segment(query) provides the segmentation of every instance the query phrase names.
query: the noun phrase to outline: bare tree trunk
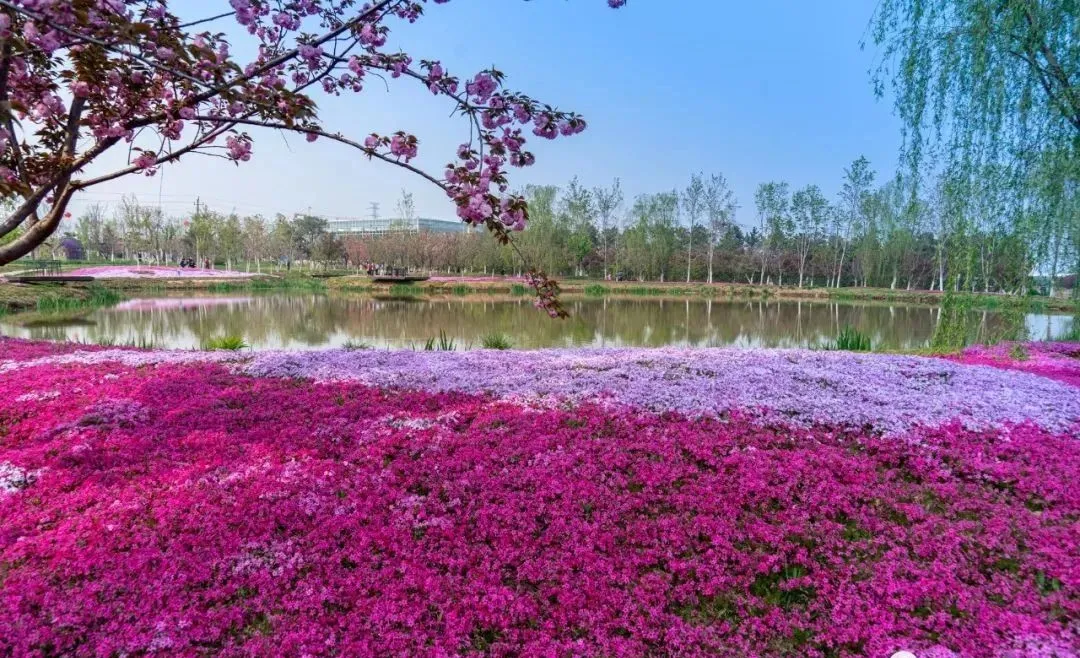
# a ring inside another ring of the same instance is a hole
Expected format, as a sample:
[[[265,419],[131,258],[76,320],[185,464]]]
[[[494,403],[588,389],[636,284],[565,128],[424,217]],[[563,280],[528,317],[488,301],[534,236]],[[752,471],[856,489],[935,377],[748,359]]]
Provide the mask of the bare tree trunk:
[[[843,268],[843,264],[846,256],[846,243],[843,243],[837,267],[834,287],[838,289],[841,285]]]
[[[693,223],[691,223],[690,231],[688,235],[687,269],[686,283],[690,283],[691,275],[692,249],[692,235]]]
[[[713,262],[714,258],[714,244],[711,238],[710,240],[708,254],[708,283],[712,284],[714,280],[714,266]]]

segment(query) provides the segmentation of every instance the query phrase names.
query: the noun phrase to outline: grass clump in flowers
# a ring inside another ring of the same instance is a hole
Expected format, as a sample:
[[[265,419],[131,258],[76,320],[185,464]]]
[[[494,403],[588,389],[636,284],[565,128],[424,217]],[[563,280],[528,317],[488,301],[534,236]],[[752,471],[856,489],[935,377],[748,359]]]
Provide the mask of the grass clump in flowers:
[[[451,352],[457,349],[455,340],[451,338],[442,330],[440,330],[439,336],[430,338],[425,342],[424,351],[434,351]]]
[[[851,326],[843,327],[837,336],[834,346],[835,350],[865,352],[871,351],[871,340],[869,336],[860,332]]]
[[[481,345],[484,349],[507,350],[513,348],[513,343],[511,339],[508,335],[501,333],[491,333],[481,337]]]
[[[368,350],[373,349],[373,345],[365,341],[356,341],[349,339],[342,345],[342,349],[349,351]]]
[[[202,344],[203,350],[217,350],[236,351],[246,349],[250,346],[241,335],[226,335],[224,336],[207,338]]]

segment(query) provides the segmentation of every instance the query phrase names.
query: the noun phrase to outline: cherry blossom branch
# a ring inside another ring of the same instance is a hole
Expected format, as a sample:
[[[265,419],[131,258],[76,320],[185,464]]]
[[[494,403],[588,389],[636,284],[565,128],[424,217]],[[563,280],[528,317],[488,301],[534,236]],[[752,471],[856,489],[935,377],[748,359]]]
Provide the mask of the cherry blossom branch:
[[[158,166],[178,159],[183,155],[191,152],[211,142],[236,126],[236,119],[230,119],[225,123],[221,124],[201,137],[194,140],[189,144],[165,156],[160,156],[147,166],[132,165],[119,170],[90,179],[73,181],[72,186],[76,189],[81,190],[131,174]]]
[[[235,15],[235,11],[229,11],[211,17],[200,19],[177,25],[175,29],[181,29],[190,27],[215,21],[220,19],[229,17]]]
[[[214,96],[225,92],[238,85],[251,80],[265,72],[273,69],[299,56],[299,47],[295,47],[255,68],[251,71],[207,91],[193,96],[184,104],[188,106],[193,106]],[[401,0],[381,0],[374,5],[349,21],[345,22],[341,26],[306,44],[310,46],[320,46],[339,36],[365,20],[369,16],[392,4],[401,2]],[[0,0],[1,3],[8,0]]]
[[[383,161],[405,169],[427,180],[445,192],[449,190],[444,182],[437,179],[423,170],[407,163],[379,153],[373,149],[337,133],[332,133],[316,128],[299,126],[254,119],[229,118],[233,123],[294,132],[321,137],[361,150],[370,157],[379,159]],[[199,121],[221,121],[217,117],[199,115],[193,118]]]
[[[8,0],[0,0],[0,7],[5,7],[46,25],[65,35],[87,43],[91,43],[109,51],[140,62],[146,65],[200,86],[209,86],[206,82],[177,69],[164,65],[159,62],[122,49],[96,38],[76,32],[54,22],[37,12],[19,6]]]

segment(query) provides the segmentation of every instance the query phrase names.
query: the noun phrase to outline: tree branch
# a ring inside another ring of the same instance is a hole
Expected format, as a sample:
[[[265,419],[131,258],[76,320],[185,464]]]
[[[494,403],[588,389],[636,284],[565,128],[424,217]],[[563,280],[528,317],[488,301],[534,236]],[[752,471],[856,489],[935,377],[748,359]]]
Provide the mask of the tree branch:
[[[293,48],[257,67],[249,73],[244,74],[192,96],[183,101],[181,107],[194,107],[200,103],[223,93],[297,57],[299,53],[299,48]],[[305,43],[312,46],[320,46],[347,32],[373,14],[392,4],[401,2],[401,0],[381,0],[351,20],[344,23],[337,28],[312,41]],[[158,114],[130,122],[125,126],[129,129],[147,125],[161,121],[166,115]],[[1,5],[9,0],[0,0]]]
[[[0,262],[9,263],[29,253],[54,232],[60,222],[75,191],[73,187],[67,184],[71,173],[63,183],[61,191],[45,219],[35,224],[12,242],[0,247]]]
[[[214,21],[234,15],[236,11],[229,11],[211,17],[200,19],[177,25],[175,29],[181,29]]]
[[[290,131],[305,134],[312,134],[353,147],[364,152],[366,155],[403,168],[429,181],[444,191],[448,191],[446,185],[423,170],[409,164],[376,152],[353,140],[338,134],[326,132],[320,129],[295,126],[249,118],[242,119],[230,117],[229,121],[238,124]],[[215,117],[203,116],[196,116],[193,120],[210,121],[221,121]]]
[[[206,144],[234,127],[237,123],[237,119],[229,119],[201,137],[193,141],[188,145],[161,157],[157,158],[152,166],[156,166],[177,160],[183,155],[192,151]],[[143,168],[133,165],[116,171],[90,179],[73,181],[71,187],[76,190],[81,190],[137,172],[143,171]]]
[[[110,137],[96,144],[82,156],[76,159],[67,167],[60,169],[48,183],[42,185],[34,192],[27,197],[23,204],[9,215],[0,226],[0,237],[13,231],[29,217],[36,214],[37,208],[56,187],[63,185],[67,185],[72,173],[77,171],[119,141],[118,137]]]

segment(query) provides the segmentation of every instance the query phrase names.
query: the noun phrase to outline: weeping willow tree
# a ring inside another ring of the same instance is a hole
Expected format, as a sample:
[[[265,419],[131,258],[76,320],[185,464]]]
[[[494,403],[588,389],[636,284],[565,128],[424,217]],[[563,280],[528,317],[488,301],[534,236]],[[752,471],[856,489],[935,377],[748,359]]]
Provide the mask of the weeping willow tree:
[[[908,174],[916,181],[933,176],[946,179],[945,193],[957,196],[948,202],[963,223],[992,221],[979,215],[978,191],[995,190],[997,219],[1011,224],[1010,234],[1028,242],[1039,272],[1053,277],[1080,264],[1080,207],[1077,193],[1080,169],[1080,0],[881,0],[873,22],[871,35],[884,54],[874,79],[876,92],[882,96],[891,85],[903,126],[903,156]],[[949,261],[961,265],[949,271],[950,278],[962,277],[965,263],[970,271],[971,258],[954,253]]]

